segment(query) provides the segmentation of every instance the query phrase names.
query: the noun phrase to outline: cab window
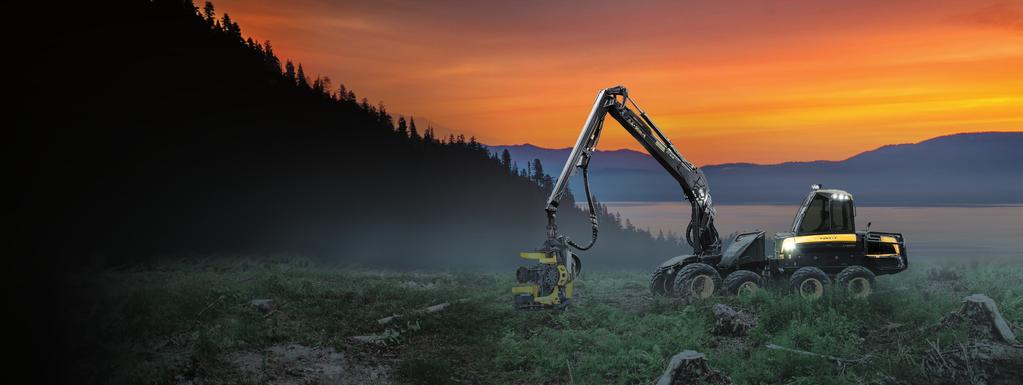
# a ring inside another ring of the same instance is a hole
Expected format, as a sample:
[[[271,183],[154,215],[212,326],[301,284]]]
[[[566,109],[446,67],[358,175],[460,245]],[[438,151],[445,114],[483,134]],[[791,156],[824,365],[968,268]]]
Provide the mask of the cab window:
[[[831,200],[831,231],[836,233],[843,232],[854,232],[853,211],[852,202],[849,200]]]
[[[820,195],[815,195],[809,203],[802,219],[799,224],[798,233],[819,233],[828,232],[829,222],[827,206],[828,200]]]

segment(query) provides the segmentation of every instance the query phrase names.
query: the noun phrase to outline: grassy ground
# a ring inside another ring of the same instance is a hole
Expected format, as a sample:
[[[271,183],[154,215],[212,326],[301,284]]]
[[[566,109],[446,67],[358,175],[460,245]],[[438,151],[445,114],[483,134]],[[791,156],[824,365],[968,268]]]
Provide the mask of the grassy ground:
[[[995,299],[1005,317],[1018,326],[1023,323],[1023,266],[1010,264],[957,266],[961,279],[941,282],[927,279],[928,266],[918,263],[902,274],[880,277],[878,292],[864,301],[835,294],[813,302],[773,289],[748,298],[721,297],[695,304],[648,296],[645,273],[586,272],[576,283],[577,303],[565,312],[513,311],[510,304],[513,273],[406,273],[324,267],[300,260],[214,260],[184,261],[75,275],[68,280],[71,293],[69,327],[78,338],[72,342],[78,355],[73,370],[84,383],[230,383],[266,381],[244,376],[231,357],[288,344],[333,348],[344,355],[350,382],[424,384],[455,383],[518,384],[533,383],[618,384],[649,383],[661,374],[670,356],[689,348],[705,353],[711,365],[742,384],[777,383],[794,384],[931,383],[922,366],[920,352],[958,344],[968,338],[962,330],[926,328],[957,308],[964,295],[981,292]],[[711,335],[713,303],[725,303],[757,315],[760,324],[745,338],[725,338]],[[854,358],[870,355],[866,364],[838,366],[827,359],[764,348],[769,343],[826,355]],[[272,298],[276,309],[269,315],[248,305],[255,298]],[[461,298],[445,310],[431,314],[413,314],[415,309]],[[386,328],[375,320],[390,315],[413,313]],[[353,342],[349,336],[374,335],[384,338],[381,344]]]

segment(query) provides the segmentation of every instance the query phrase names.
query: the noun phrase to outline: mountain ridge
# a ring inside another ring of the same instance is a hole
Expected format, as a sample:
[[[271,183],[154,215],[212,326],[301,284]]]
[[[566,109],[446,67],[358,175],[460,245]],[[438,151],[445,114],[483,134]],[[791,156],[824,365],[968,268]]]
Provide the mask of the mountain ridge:
[[[801,161],[797,160],[772,163],[740,162],[734,162],[718,163],[700,166],[701,168],[710,167],[719,167],[736,165],[749,166],[774,166],[790,164],[830,163],[847,161],[863,155],[887,150],[928,143],[945,139],[977,135],[1017,134],[1012,136],[1023,135],[1023,131],[980,131],[976,132],[963,132],[938,136],[922,140],[918,142],[887,144],[868,150],[862,151],[856,154],[840,160],[822,159]],[[526,142],[518,144],[486,145],[490,148],[498,150],[505,149],[525,149],[537,151],[569,152],[571,147],[548,148]],[[595,153],[612,154],[632,154],[649,158],[648,154],[641,151],[625,148],[611,150],[603,150],[597,149]]]
[[[862,193],[861,203],[881,205],[1023,204],[1023,175],[1015,165],[1023,164],[1023,155],[1014,149],[1023,147],[1023,132],[968,132],[938,136],[913,143],[892,144],[861,152],[842,160],[795,161],[769,164],[738,162],[701,166],[709,179],[715,199],[720,203],[791,203],[801,198],[797,191],[804,191],[809,184],[821,183]],[[635,150],[621,149],[609,151],[597,150],[591,162],[591,180],[595,193],[605,201],[641,201],[676,200],[681,195],[678,186],[649,155]],[[498,152],[508,149],[514,159],[522,163],[526,159],[539,158],[544,163],[563,165],[570,149],[547,149],[528,144],[509,146],[491,146],[491,151]],[[573,179],[572,188],[578,192],[581,188],[581,182]]]

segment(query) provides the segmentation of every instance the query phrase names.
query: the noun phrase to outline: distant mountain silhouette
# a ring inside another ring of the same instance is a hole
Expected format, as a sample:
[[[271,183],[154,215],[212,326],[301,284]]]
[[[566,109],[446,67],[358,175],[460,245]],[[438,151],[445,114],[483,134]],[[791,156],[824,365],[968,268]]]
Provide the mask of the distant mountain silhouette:
[[[25,45],[28,61],[16,77],[26,107],[15,112],[24,119],[11,142],[18,147],[16,243],[23,256],[46,266],[128,264],[167,254],[274,254],[305,255],[342,263],[399,268],[509,268],[523,263],[517,253],[541,246],[545,233],[544,201],[553,181],[542,173],[520,174],[472,138],[456,135],[437,139],[426,124],[388,113],[383,103],[371,103],[335,80],[309,74],[300,63],[276,57],[271,44],[246,38],[238,24],[209,5],[199,10],[190,0],[138,0],[122,2],[81,2],[16,12],[26,18],[47,19]],[[685,252],[676,239],[656,238],[601,209],[602,235],[593,250],[584,254],[584,263],[592,267],[653,266],[661,260]],[[584,241],[590,236],[588,214],[566,203],[560,214],[561,230]],[[532,158],[513,159],[524,166]]]
[[[704,166],[716,203],[742,203],[798,204],[810,184],[821,183],[828,187],[845,189],[853,194],[861,205],[942,205],[1023,203],[1023,132],[985,132],[958,134],[938,137],[913,144],[888,145],[839,161],[792,162],[769,165],[739,163]],[[591,163],[591,182],[595,194],[604,201],[668,201],[681,199],[678,185],[645,153],[630,150],[598,151]],[[492,146],[491,151],[508,150],[515,157],[537,157],[547,165],[563,164],[570,149],[546,149],[528,145]],[[574,180],[572,186],[579,191],[582,181]]]

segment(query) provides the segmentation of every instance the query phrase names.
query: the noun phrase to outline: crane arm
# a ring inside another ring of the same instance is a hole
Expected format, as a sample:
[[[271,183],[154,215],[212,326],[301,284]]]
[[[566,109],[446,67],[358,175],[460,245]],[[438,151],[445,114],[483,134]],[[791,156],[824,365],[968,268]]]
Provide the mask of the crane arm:
[[[537,261],[536,265],[520,267],[516,274],[518,282],[527,284],[513,288],[516,308],[560,308],[566,306],[572,298],[574,276],[581,270],[581,261],[570,251],[570,247],[582,250],[590,248],[596,241],[598,233],[598,224],[592,196],[590,192],[587,172],[589,163],[602,131],[605,118],[609,115],[620,123],[681,186],[685,198],[692,205],[692,218],[686,230],[686,239],[698,257],[720,254],[720,240],[714,222],[715,213],[706,179],[702,171],[684,158],[639,106],[630,98],[626,89],[620,86],[603,89],[598,93],[592,109],[552,191],[546,202],[547,223],[547,238],[544,247],[535,252],[520,253],[521,257]],[[592,240],[587,246],[579,245],[558,232],[556,218],[559,203],[567,191],[569,180],[577,169],[581,170],[589,209],[592,228]]]
[[[563,238],[557,234],[556,215],[559,203],[567,190],[568,182],[577,169],[582,169],[593,229],[593,241],[595,241],[597,224],[587,178],[587,168],[602,131],[605,117],[609,115],[621,124],[668,173],[676,179],[692,208],[692,215],[690,223],[686,230],[686,238],[696,255],[720,254],[720,239],[714,223],[715,212],[706,178],[701,170],[683,157],[678,150],[628,94],[627,88],[619,86],[603,89],[599,92],[590,113],[553,189],[546,203],[546,210],[548,217],[548,240],[553,241]],[[579,249],[589,248],[579,246],[566,239],[568,243]]]

